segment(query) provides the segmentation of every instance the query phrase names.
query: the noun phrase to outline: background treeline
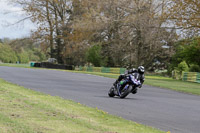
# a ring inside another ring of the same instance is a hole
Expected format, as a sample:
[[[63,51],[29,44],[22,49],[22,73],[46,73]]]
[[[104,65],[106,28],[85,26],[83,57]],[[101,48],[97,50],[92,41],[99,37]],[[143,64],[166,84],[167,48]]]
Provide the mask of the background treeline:
[[[185,39],[178,41],[174,44],[175,46],[176,51],[174,55],[172,56],[171,60],[171,64],[169,66],[169,72],[170,72],[175,69],[176,70],[182,72],[180,71],[184,71],[189,72],[187,71],[194,72],[200,72],[200,37],[196,38],[188,39]]]
[[[145,66],[149,71],[153,71],[156,69],[169,69],[169,71],[179,67],[181,62],[185,62],[188,67],[199,67],[198,59],[194,59],[192,55],[187,55],[191,49],[198,49],[191,52],[195,55],[198,54],[199,43],[198,39],[200,28],[199,21],[200,5],[198,0],[12,0],[13,3],[22,6],[24,12],[26,12],[27,18],[31,19],[33,23],[37,24],[37,31],[32,33],[31,39],[40,44],[41,51],[48,57],[55,58],[57,59],[58,63],[72,65],[82,65],[91,64],[95,66],[120,67],[137,67],[139,64]]]
[[[42,61],[46,60],[46,57],[44,53],[40,50],[39,45],[39,44],[34,43],[30,38],[18,39],[13,39],[13,40],[6,38],[2,39],[0,39],[0,62],[9,63],[29,63],[29,61]]]

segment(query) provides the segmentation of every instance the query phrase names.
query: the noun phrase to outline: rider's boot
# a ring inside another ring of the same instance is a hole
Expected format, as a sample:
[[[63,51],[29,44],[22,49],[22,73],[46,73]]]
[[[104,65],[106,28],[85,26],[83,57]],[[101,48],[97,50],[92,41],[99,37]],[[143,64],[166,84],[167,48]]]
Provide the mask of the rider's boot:
[[[136,94],[137,92],[137,88],[135,88],[132,92],[132,94]]]
[[[117,87],[116,86],[119,81],[117,80],[113,83],[113,86]]]

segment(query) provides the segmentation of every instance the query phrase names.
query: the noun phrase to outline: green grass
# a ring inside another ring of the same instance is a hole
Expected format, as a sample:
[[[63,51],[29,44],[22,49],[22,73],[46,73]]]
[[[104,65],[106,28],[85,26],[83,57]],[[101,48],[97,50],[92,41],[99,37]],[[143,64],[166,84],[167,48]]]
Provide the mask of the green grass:
[[[111,115],[97,108],[91,108],[69,100],[65,100],[59,97],[55,97],[48,95],[43,94],[23,87],[12,84],[0,79],[0,132],[3,133],[125,133],[162,133],[162,131],[149,127],[130,121]]]
[[[171,78],[159,76],[146,76],[146,80],[145,80],[144,84],[154,86],[163,88],[170,89],[177,91],[191,94],[200,95],[200,84],[198,83],[188,82],[177,80],[175,80]],[[78,71],[69,71],[72,72],[83,73],[87,74],[91,74],[101,76],[112,78],[118,79],[119,74],[102,73],[98,72],[94,72]],[[23,65],[15,64],[0,64],[0,65],[9,66],[30,68],[32,68],[27,65],[29,64],[21,64]],[[64,71],[66,71],[65,69]]]
[[[146,78],[145,84],[153,86],[155,86],[163,88],[171,89],[177,91],[191,94],[200,95],[200,85],[199,83],[187,82],[178,80],[170,79],[172,78],[167,78],[153,77],[149,76],[148,78],[147,76],[147,80]]]
[[[0,63],[0,66],[4,66],[17,67],[30,68],[30,64],[21,64],[7,63]]]

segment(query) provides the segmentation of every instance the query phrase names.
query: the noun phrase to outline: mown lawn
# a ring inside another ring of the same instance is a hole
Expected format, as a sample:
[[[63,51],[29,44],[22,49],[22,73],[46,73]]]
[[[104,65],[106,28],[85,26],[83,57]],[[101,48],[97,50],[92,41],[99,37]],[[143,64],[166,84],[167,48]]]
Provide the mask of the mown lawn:
[[[166,78],[151,76],[147,76],[145,83],[145,84],[153,86],[155,86],[163,88],[171,89],[177,91],[191,94],[200,95],[200,84],[198,83],[188,82],[179,80],[175,80],[170,78]]]
[[[0,79],[0,132],[3,133],[162,133],[162,131],[149,127],[130,121],[111,115],[103,111],[96,108],[91,108],[69,100],[65,100],[59,97],[55,97],[48,95],[43,94],[23,87],[12,84]]]
[[[0,63],[0,66],[4,66],[17,67],[30,68],[30,64],[21,64],[7,63]]]

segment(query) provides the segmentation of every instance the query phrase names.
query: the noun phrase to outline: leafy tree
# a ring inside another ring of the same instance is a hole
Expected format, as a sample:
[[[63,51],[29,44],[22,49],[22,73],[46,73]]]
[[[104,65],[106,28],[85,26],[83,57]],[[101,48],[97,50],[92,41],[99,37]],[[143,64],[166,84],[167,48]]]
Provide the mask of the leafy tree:
[[[98,67],[102,65],[100,64],[104,63],[102,61],[101,50],[101,46],[99,45],[94,45],[87,51],[86,56],[87,61],[91,63],[95,66]]]
[[[38,60],[36,61],[42,61],[46,60],[46,57],[44,53],[39,49],[35,48],[34,50],[33,48],[33,54],[38,57]]]
[[[30,62],[31,61],[40,61],[40,57],[39,59],[38,55],[35,54],[33,50],[29,50],[28,53]]]
[[[192,39],[184,39],[179,41],[175,44],[176,46],[175,50],[176,52],[173,56],[171,60],[171,66],[170,64],[169,70],[170,72],[182,62],[186,62],[189,66],[189,67],[193,67],[189,69],[192,71],[196,70],[197,66],[200,66],[200,61],[199,57],[200,49],[200,38],[194,38]]]
[[[18,57],[18,61],[20,61],[22,63],[28,63],[28,61],[42,61],[46,60],[46,56],[44,52],[42,52],[46,50],[41,51],[43,50],[40,49],[43,49],[40,44],[36,43],[36,42],[29,38],[24,38],[20,39],[17,39],[11,40],[11,42],[7,45],[11,46],[12,49],[16,52]]]
[[[10,46],[6,44],[1,44],[0,42],[0,60],[5,63],[16,63],[17,59],[17,57],[15,53]]]
[[[196,38],[192,39],[192,41],[185,45],[184,48],[183,52],[184,58],[189,64],[196,64],[200,66],[200,59],[199,55],[200,51],[200,38]]]
[[[17,54],[18,58],[18,61],[21,63],[28,63],[29,61],[29,56],[27,52],[21,52],[23,53],[19,53]]]

